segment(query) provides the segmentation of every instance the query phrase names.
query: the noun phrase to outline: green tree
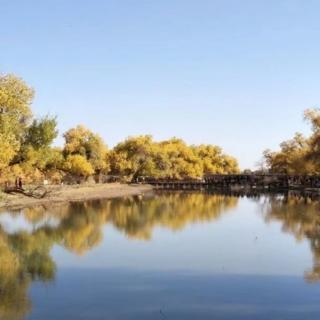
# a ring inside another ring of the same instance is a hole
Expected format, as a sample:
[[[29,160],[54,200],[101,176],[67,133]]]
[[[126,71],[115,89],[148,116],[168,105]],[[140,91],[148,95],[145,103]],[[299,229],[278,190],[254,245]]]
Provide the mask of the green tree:
[[[43,148],[48,148],[52,143],[58,134],[57,125],[57,121],[56,117],[51,117],[47,116],[41,119],[34,119],[31,125],[27,128],[25,137],[24,142],[25,145],[32,146],[36,150]]]
[[[58,132],[57,127],[57,121],[55,117],[51,118],[47,116],[41,119],[34,119],[30,126],[26,127],[25,134],[20,150],[14,159],[13,163],[21,165],[26,170],[31,172],[32,170],[37,169],[44,173],[49,169],[58,168],[58,161],[61,161],[62,154],[58,150],[57,148],[52,148],[51,145],[53,141],[57,136]],[[57,159],[59,153],[61,159]]]

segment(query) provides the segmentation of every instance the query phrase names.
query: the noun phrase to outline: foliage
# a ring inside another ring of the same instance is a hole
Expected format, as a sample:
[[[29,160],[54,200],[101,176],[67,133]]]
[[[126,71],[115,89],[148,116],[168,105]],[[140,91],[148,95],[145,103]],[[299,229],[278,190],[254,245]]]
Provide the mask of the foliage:
[[[106,144],[100,136],[82,125],[78,125],[64,133],[65,144],[62,149],[51,146],[58,134],[56,117],[47,116],[40,118],[33,118],[31,107],[34,91],[23,80],[13,75],[1,75],[0,81],[0,183],[13,182],[18,175],[23,178],[25,182],[39,182],[44,179],[49,179],[53,182],[61,182],[65,175],[73,175],[86,178],[91,175],[108,174],[119,175],[132,181],[141,176],[149,176],[157,178],[172,178],[176,179],[191,178],[201,178],[205,175],[219,173],[238,173],[238,165],[235,159],[223,153],[220,147],[211,145],[189,146],[182,139],[174,138],[163,141],[157,142],[149,135],[130,137],[116,145],[113,150],[108,151]],[[314,120],[314,115],[310,114],[309,118]]]
[[[110,155],[111,173],[126,176],[134,179],[139,176],[150,176],[158,178],[201,178],[203,175],[217,173],[233,173],[238,172],[238,166],[236,160],[223,154],[219,147],[210,145],[188,146],[183,140],[175,138],[159,142],[153,141],[152,137],[148,135],[144,136],[130,137],[124,141],[115,146]]]
[[[154,144],[152,140],[152,137],[147,135],[148,136],[143,136],[131,137],[122,142],[115,146],[110,156],[111,166],[111,172],[114,174],[133,177],[136,177],[140,175],[149,175],[153,172],[154,168],[153,156],[154,150]]]
[[[7,167],[12,159],[13,159],[19,149],[19,144],[18,142],[12,134],[0,132],[0,171]]]
[[[238,163],[235,159],[222,153],[222,149],[220,147],[211,145],[202,145],[198,146],[193,146],[195,152],[202,162],[202,169],[204,175],[210,174],[239,173]]]
[[[39,149],[35,149],[31,146],[27,146],[24,151],[24,160],[23,164],[32,167],[39,169],[41,171],[45,171],[49,169],[58,169],[62,167],[64,161],[61,150],[58,148],[50,148],[48,147]]]
[[[320,109],[310,109],[305,111],[304,116],[305,120],[311,124],[312,132],[309,137],[304,137],[301,133],[296,133],[293,139],[280,143],[280,151],[274,151],[266,150],[264,153],[264,158],[268,169],[273,173],[294,174],[320,174],[320,164],[319,160],[320,152]]]
[[[31,125],[27,129],[26,135],[24,143],[29,146],[31,146],[36,150],[43,148],[48,148],[52,144],[53,140],[57,137],[58,133],[57,126],[57,121],[56,117],[51,118],[47,116],[41,119],[34,119]]]
[[[64,169],[74,175],[80,176],[87,177],[93,174],[94,170],[91,164],[87,160],[84,156],[75,154],[77,155],[71,155],[67,156],[67,157],[64,164]]]
[[[27,86],[24,81],[12,75],[0,75],[0,170],[7,167],[19,150],[23,133],[32,114],[30,106],[33,98],[33,90]]]
[[[107,148],[101,137],[99,135],[95,134],[88,129],[81,125],[78,126],[67,131],[64,135],[65,141],[64,151],[65,156],[72,155],[80,155],[86,159],[91,165],[95,172],[99,173],[104,171],[108,171],[107,154]]]
[[[196,155],[192,148],[187,145],[182,139],[173,138],[159,143],[159,150],[160,154],[163,152],[165,161],[162,161],[161,163],[164,169],[164,176],[172,178],[199,178],[203,176],[201,161]]]
[[[31,106],[30,108],[34,95],[34,91],[21,79],[13,75],[9,74],[9,75],[0,76],[0,112],[1,116],[6,118],[6,120],[10,120],[17,125],[16,131],[17,130],[27,124],[28,120],[32,117]]]

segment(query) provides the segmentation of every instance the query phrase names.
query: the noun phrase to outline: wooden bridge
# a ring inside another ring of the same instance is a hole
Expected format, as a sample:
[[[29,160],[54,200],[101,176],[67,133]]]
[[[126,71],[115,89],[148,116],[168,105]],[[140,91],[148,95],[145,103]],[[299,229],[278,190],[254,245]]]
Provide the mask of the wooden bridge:
[[[181,180],[169,179],[139,178],[138,182],[152,185],[156,188],[165,189],[208,189],[212,188],[237,190],[246,189],[275,190],[320,190],[320,176],[308,175],[291,175],[269,174],[260,175],[254,174],[236,174],[231,175],[213,175],[207,176],[202,179],[185,179]]]

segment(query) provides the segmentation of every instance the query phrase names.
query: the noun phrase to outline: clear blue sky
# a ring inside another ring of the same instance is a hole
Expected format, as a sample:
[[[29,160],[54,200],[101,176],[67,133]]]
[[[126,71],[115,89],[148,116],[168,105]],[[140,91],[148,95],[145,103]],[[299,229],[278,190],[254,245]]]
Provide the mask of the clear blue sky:
[[[242,168],[251,167],[261,158],[262,151],[267,148],[276,148],[281,141],[289,138],[297,131],[308,132],[307,126],[302,120],[302,113],[305,108],[318,106],[320,101],[320,1],[314,0],[251,0],[218,0],[45,0],[0,0],[0,73],[17,73],[36,89],[35,115],[54,114],[58,116],[60,133],[80,122],[102,135],[110,147],[130,135],[151,134],[158,140],[176,136],[183,138],[189,143],[206,143],[217,144],[239,159]]]

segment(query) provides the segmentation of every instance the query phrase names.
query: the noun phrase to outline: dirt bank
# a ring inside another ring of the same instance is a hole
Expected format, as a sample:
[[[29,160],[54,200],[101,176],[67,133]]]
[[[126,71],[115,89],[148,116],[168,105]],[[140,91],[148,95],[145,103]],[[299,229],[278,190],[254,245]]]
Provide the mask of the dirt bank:
[[[52,203],[64,202],[83,201],[96,199],[111,198],[142,194],[143,193],[152,191],[152,187],[147,185],[130,185],[115,183],[109,184],[98,184],[87,186],[89,185],[57,186],[51,186],[45,187],[50,191],[46,197],[42,199],[37,199],[31,198],[21,195],[13,195],[1,194],[0,203],[0,209],[11,208],[17,209],[37,205]]]

